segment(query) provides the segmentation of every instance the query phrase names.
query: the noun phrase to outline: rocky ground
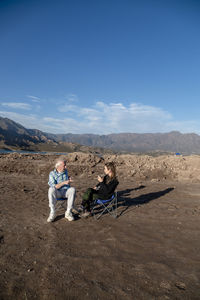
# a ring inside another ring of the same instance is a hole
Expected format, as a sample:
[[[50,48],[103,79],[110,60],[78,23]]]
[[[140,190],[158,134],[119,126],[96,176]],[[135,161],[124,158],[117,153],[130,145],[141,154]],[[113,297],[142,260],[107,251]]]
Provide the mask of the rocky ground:
[[[200,156],[161,156],[157,157],[130,155],[105,155],[101,157],[90,154],[78,153],[72,153],[66,156],[68,163],[68,170],[74,181],[73,184],[77,189],[76,206],[80,203],[82,194],[86,188],[94,185],[98,174],[102,174],[104,163],[108,161],[115,161],[120,183],[118,187],[118,218],[114,219],[106,214],[97,222],[94,218],[82,219],[77,216],[74,222],[67,221],[64,217],[64,211],[60,210],[54,222],[50,224],[46,222],[49,212],[47,194],[48,187],[47,182],[49,173],[53,168],[56,155],[22,154],[0,154],[0,299],[17,299],[21,300],[40,299],[52,300],[73,299],[125,299],[147,300],[156,299],[200,299],[200,241],[199,237],[200,227]]]

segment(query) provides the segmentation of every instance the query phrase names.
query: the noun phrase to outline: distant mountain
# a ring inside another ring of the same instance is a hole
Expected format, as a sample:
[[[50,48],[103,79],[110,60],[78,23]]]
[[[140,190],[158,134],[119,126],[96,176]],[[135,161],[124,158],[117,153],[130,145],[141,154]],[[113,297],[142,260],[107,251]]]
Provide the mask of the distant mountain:
[[[48,137],[48,134],[36,129],[27,129],[21,125],[7,118],[0,117],[0,149],[19,150],[39,151],[62,152],[71,152],[78,151],[96,153],[113,153],[113,151],[108,149],[108,150],[97,147],[92,147],[69,142],[61,141],[52,137]]]
[[[25,128],[21,125],[7,118],[1,118],[0,116],[0,139],[1,143],[2,141],[7,145],[20,147],[24,147],[32,144],[36,144],[40,142],[44,143],[48,142],[48,139],[41,131],[32,129],[27,129]]]
[[[147,133],[143,134],[131,133],[124,133],[104,135],[86,134],[60,134],[56,135],[52,134],[46,134],[47,137],[56,141],[62,141],[74,143],[79,143],[83,145],[91,146],[96,147],[103,147],[108,148],[122,152],[140,152],[145,153],[154,151],[167,152],[180,152],[185,154],[200,153],[200,136],[196,134],[192,133],[188,134],[182,134],[176,131],[166,133]]]
[[[125,133],[104,135],[86,134],[56,134],[46,133],[36,129],[27,129],[9,119],[0,117],[0,148],[13,147],[24,149],[50,151],[58,151],[59,148],[62,151],[67,151],[66,148],[70,151],[78,151],[82,148],[85,151],[98,151],[103,152],[102,148],[120,152],[140,152],[144,153],[157,151],[164,152],[179,152],[185,154],[200,154],[200,136],[193,133],[185,134],[175,131],[167,133],[148,133],[144,134],[130,133]]]

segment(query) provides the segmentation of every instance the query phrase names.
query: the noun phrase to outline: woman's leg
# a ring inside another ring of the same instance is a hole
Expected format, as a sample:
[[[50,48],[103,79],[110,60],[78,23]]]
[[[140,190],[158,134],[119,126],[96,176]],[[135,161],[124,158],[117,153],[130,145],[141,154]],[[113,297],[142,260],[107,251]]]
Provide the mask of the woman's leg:
[[[93,188],[88,188],[84,194],[83,193],[82,200],[82,205],[84,209],[84,210],[89,211],[90,211],[90,206],[92,202],[93,202],[96,197],[96,190],[92,189]]]

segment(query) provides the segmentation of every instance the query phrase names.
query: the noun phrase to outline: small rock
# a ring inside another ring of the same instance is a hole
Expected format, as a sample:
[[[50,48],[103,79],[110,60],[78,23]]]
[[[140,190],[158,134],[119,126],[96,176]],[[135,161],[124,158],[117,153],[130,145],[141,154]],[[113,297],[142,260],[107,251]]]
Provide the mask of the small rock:
[[[160,287],[165,289],[170,290],[171,287],[169,283],[164,281],[162,283],[161,281]]]
[[[186,289],[186,285],[184,283],[180,282],[176,282],[175,285],[176,287],[182,290],[185,290]]]
[[[33,268],[31,268],[26,271],[30,272],[33,271]]]

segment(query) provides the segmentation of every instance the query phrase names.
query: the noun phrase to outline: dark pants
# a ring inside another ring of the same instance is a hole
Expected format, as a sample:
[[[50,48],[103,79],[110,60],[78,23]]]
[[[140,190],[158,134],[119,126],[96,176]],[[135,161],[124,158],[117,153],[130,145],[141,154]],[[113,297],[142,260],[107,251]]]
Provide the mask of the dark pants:
[[[91,209],[91,205],[95,200],[99,198],[99,196],[96,190],[92,189],[93,188],[88,188],[84,194],[83,193],[82,200],[82,206],[83,206],[85,210],[90,211]]]

